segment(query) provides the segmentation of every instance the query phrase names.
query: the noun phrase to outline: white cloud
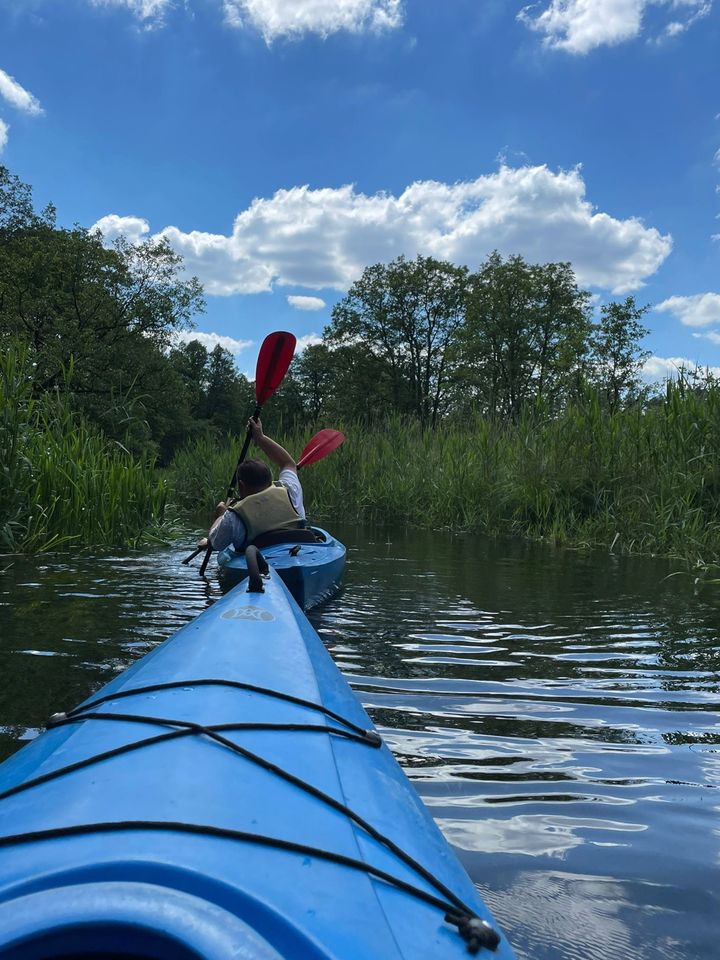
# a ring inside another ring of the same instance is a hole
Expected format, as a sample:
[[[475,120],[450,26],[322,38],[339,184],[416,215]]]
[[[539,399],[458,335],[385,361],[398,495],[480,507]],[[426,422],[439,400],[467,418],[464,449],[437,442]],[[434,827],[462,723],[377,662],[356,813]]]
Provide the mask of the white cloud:
[[[525,7],[517,18],[533,30],[543,34],[543,41],[546,46],[555,49],[561,49],[574,54],[585,54],[597,47],[604,45],[615,45],[637,37],[641,33],[644,15],[651,6],[668,8],[674,18],[664,27],[663,36],[670,37],[682,33],[697,20],[709,14],[712,7],[712,0],[551,0],[550,4],[540,13],[536,12],[537,4]]]
[[[674,296],[656,305],[654,309],[659,312],[670,312],[684,325],[694,327],[703,327],[716,324],[720,325],[720,294],[714,293],[706,293],[690,296]]]
[[[312,333],[299,337],[297,341],[295,352],[296,355],[304,351],[308,347],[314,345],[318,345],[323,342],[321,337],[315,333]]]
[[[695,374],[704,375],[707,371],[714,377],[720,377],[720,367],[706,366],[682,357],[663,358],[658,356],[652,356],[645,362],[642,373],[646,380],[652,381],[677,378],[682,370],[691,375]]]
[[[714,0],[673,0],[672,5],[673,9],[684,8],[689,8],[690,15],[683,21],[678,20],[674,20],[667,24],[659,40],[670,39],[687,31],[694,23],[708,15],[711,11]]]
[[[688,23],[682,23],[678,21],[670,21],[665,28],[664,35],[669,38],[673,37],[685,32],[689,25]]]
[[[7,142],[8,136],[8,132],[9,128],[7,124],[0,118],[0,153],[2,152]]]
[[[399,28],[402,22],[401,0],[223,0],[226,23],[233,27],[251,26],[258,30],[268,43],[282,36],[297,36],[308,33],[317,33],[324,37],[340,31],[360,32]]]
[[[161,25],[165,14],[172,6],[173,0],[90,0],[93,7],[115,7],[126,8],[139,20],[147,26]]]
[[[39,115],[44,112],[37,98],[22,87],[16,80],[0,68],[0,97],[4,98],[7,102],[19,110],[32,115]]]
[[[327,303],[321,298],[312,296],[292,295],[287,297],[287,301],[290,306],[302,311],[315,311],[323,309]]]
[[[720,332],[710,331],[706,333],[693,333],[692,336],[696,338],[706,339],[710,341],[715,344],[720,344]]]
[[[639,289],[671,253],[672,239],[634,217],[619,219],[595,209],[585,198],[585,185],[579,169],[554,173],[545,166],[502,167],[496,172],[471,181],[448,184],[432,181],[414,182],[398,196],[382,193],[367,195],[350,186],[314,189],[307,186],[279,190],[270,198],[257,198],[237,216],[230,236],[199,231],[184,232],[171,225],[160,232],[183,257],[189,274],[198,276],[210,295],[267,292],[275,285],[346,290],[367,265],[403,255],[428,255],[475,267],[495,248],[505,255],[519,253],[532,262],[571,261],[581,284],[621,293]],[[110,222],[124,224],[127,219],[111,215]],[[130,218],[140,226],[146,223],[139,218]]]
[[[198,341],[210,352],[218,345],[229,351],[232,355],[237,355],[255,344],[253,340],[239,340],[212,332],[210,333],[194,331],[177,331],[173,336],[175,343],[187,343],[193,341]]]
[[[103,236],[105,243],[109,245],[121,236],[126,238],[131,243],[136,244],[143,240],[150,231],[149,223],[144,219],[132,216],[120,216],[113,214],[102,217],[89,229],[93,231],[98,230]]]

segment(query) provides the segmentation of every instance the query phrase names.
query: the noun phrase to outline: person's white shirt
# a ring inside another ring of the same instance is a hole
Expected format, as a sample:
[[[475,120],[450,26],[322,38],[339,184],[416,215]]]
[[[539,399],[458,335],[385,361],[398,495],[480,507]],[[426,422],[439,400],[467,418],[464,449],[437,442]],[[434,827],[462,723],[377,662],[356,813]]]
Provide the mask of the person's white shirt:
[[[246,528],[240,517],[233,510],[228,510],[217,519],[210,530],[209,537],[212,546],[215,551],[220,551],[231,545],[237,550],[244,550],[246,538]],[[287,468],[280,471],[279,481],[287,488],[291,504],[301,519],[305,520],[305,512],[302,486],[295,470]]]

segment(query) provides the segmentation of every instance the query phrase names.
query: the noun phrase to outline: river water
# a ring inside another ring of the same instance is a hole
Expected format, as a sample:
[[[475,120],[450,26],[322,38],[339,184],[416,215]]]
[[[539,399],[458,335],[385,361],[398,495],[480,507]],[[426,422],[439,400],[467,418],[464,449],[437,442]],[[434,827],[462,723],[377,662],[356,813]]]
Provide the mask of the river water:
[[[349,561],[343,593],[310,617],[523,959],[707,960],[720,955],[720,585],[695,596],[688,576],[666,577],[677,568],[663,561],[557,550],[545,546],[398,530],[333,527],[349,546]],[[72,706],[201,611],[220,594],[217,584],[180,565],[187,546],[129,554],[0,563],[0,759],[34,736],[50,713]]]

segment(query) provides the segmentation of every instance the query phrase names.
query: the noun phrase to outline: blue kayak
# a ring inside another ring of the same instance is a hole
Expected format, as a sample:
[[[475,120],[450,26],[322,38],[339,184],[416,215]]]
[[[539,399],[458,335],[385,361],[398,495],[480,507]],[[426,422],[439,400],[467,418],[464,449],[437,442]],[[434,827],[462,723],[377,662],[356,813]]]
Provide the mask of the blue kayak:
[[[324,647],[272,568],[259,593],[239,586],[76,709],[53,717],[48,730],[0,766],[0,958],[153,958],[157,960],[298,960],[440,960],[468,955],[509,960],[514,956],[471,882]]]
[[[344,572],[346,557],[346,547],[326,531],[318,527],[313,527],[301,533],[316,537],[314,542],[283,541],[269,546],[262,546],[262,552],[270,565],[277,570],[295,600],[302,609],[308,610],[316,606],[337,592]],[[225,589],[234,586],[248,576],[245,554],[236,552],[231,546],[218,553],[218,566],[221,583]]]

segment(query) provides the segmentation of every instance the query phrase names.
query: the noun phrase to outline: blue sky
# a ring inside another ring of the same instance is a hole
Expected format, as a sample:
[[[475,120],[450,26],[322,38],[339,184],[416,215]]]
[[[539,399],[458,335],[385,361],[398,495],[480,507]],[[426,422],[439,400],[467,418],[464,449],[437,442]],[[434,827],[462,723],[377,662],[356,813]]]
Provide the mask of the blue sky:
[[[206,288],[208,308],[197,329],[234,349],[240,369],[253,370],[256,344],[271,329],[289,329],[307,341],[329,321],[331,308],[367,264],[421,253],[476,267],[493,248],[537,261],[569,260],[598,303],[632,294],[651,309],[648,376],[661,377],[682,359],[720,368],[720,0],[541,0],[529,8],[519,0],[102,0],[0,0],[0,161],[34,187],[37,203],[55,202],[61,223],[98,224],[110,241],[120,230],[133,239],[164,232]]]

